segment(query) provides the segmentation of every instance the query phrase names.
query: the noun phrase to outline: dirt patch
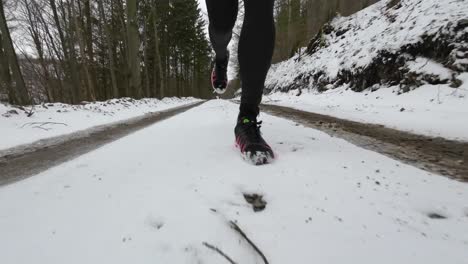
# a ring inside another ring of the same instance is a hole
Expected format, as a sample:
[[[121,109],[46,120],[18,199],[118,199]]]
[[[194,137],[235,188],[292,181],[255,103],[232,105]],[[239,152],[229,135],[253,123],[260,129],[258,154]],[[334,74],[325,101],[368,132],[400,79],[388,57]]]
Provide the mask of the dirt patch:
[[[182,113],[203,103],[203,102],[192,104],[154,113],[120,122],[97,127],[63,136],[43,140],[30,144],[6,150],[0,153],[0,186],[16,182],[34,175],[91,151],[148,126],[176,115]]]
[[[462,142],[438,138],[434,138],[408,133],[378,125],[361,123],[319,114],[302,111],[282,106],[268,105],[262,105],[262,110],[273,115],[293,120],[306,126],[321,130],[333,136],[342,138],[360,147],[375,151],[408,164],[422,169],[458,180],[468,182],[468,142]]]

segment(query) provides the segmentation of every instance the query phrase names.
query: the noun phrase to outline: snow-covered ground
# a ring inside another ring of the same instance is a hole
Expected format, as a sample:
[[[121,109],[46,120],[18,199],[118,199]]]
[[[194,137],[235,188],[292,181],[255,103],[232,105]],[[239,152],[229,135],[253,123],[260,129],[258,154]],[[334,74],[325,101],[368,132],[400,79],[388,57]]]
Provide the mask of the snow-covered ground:
[[[0,188],[0,262],[6,264],[53,263],[229,263],[202,243],[207,242],[220,248],[238,263],[263,263],[243,239],[228,226],[228,220],[235,221],[259,247],[272,263],[382,263],[440,263],[465,264],[468,258],[468,185],[425,172],[312,129],[298,126],[293,122],[263,114],[265,136],[278,154],[278,160],[271,165],[255,167],[242,161],[233,145],[233,127],[238,106],[225,101],[211,101],[201,106],[137,132],[60,166],[23,181]],[[243,198],[243,193],[262,193],[268,205],[263,212],[255,213]]]
[[[320,93],[313,90],[303,90],[301,96],[297,96],[298,90],[287,93],[278,92],[265,96],[263,103],[281,105],[303,110],[366,123],[380,124],[385,126],[418,134],[459,140],[468,141],[468,72],[461,76],[465,81],[461,87],[455,89],[444,85],[424,85],[415,90],[398,95],[398,87],[381,88],[373,92],[369,90],[360,93],[349,90],[346,86]]]
[[[47,138],[67,134],[96,126],[107,124],[143,115],[149,113],[168,109],[197,101],[199,99],[191,98],[166,98],[162,100],[154,99],[149,99],[135,100],[128,98],[114,99],[103,102],[97,102],[80,105],[70,105],[58,103],[38,105],[33,107],[27,107],[23,110],[0,103],[0,128],[1,132],[0,143],[0,150],[9,148]],[[27,117],[32,111],[32,115]]]

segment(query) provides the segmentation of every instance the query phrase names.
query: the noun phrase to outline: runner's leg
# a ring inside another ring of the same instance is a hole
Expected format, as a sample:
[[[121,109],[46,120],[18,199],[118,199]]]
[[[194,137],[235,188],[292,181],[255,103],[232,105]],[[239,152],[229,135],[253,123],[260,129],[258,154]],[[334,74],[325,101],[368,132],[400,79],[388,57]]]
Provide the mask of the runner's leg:
[[[275,29],[273,12],[274,8],[274,0],[244,0],[245,8],[245,16],[239,44],[239,56],[240,72],[242,84],[242,94],[240,110],[240,117],[256,117],[259,113],[259,107],[262,97],[266,76],[271,65],[271,61],[274,49],[275,35]],[[222,2],[222,0],[214,0]]]

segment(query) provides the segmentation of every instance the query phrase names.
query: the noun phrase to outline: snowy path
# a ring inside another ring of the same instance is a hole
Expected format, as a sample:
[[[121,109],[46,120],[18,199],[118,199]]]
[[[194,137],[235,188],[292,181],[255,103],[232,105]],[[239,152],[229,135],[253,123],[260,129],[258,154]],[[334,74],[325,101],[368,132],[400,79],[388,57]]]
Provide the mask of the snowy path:
[[[139,100],[128,98],[112,99],[107,101],[86,103],[87,104],[72,105],[57,103],[51,103],[26,107],[22,109],[0,103],[0,126],[2,134],[0,138],[0,156],[2,156],[30,144],[34,144],[41,140],[48,140],[55,137],[67,135],[100,126],[114,124],[118,122],[128,121],[132,119],[144,117],[145,115],[201,101],[192,97],[183,98],[174,98],[176,97],[159,100],[154,98],[147,98]],[[30,111],[33,115],[29,116]]]
[[[111,142],[158,122],[174,116],[203,103],[202,101],[157,112],[115,123],[99,126],[69,134],[41,140],[32,144],[24,145],[4,151],[0,151],[0,169],[2,172],[0,175],[0,186],[22,180],[30,176],[36,175],[53,167],[55,167],[65,162],[92,151]]]
[[[207,242],[220,248],[240,264],[262,263],[249,246],[227,224],[227,220],[236,220],[253,241],[261,248],[271,263],[452,263],[466,263],[468,256],[468,185],[424,172],[312,129],[299,126],[292,122],[267,115],[263,116],[265,137],[271,142],[279,157],[273,165],[254,167],[242,161],[233,146],[233,124],[237,106],[226,101],[211,101],[187,112],[121,139],[67,163],[21,182],[0,188],[0,263],[31,263],[228,263],[221,257],[201,244]],[[243,193],[263,193],[268,204],[264,212],[254,213],[243,197]]]

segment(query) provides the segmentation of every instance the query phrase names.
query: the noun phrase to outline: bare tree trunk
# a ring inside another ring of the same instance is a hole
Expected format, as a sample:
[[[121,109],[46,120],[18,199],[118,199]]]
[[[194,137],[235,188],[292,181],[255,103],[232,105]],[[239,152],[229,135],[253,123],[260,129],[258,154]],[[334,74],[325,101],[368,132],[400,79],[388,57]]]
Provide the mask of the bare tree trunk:
[[[0,1],[0,33],[2,36],[2,44],[7,61],[6,66],[9,67],[12,73],[13,80],[15,85],[10,90],[10,101],[16,104],[25,105],[31,103],[30,99],[20,67],[18,60],[11,37],[9,29],[7,23],[4,11],[3,5],[3,1]]]
[[[158,63],[157,68],[155,67],[155,89],[157,84],[156,79],[157,81],[159,77],[160,82],[159,93],[160,98],[164,98],[165,94],[164,89],[165,91],[164,80],[163,71],[161,58],[160,47],[158,30],[157,23],[157,16],[156,7],[157,6],[153,5],[153,11],[152,9],[153,17],[154,28],[155,46],[155,51],[156,59]]]
[[[92,23],[91,24],[92,17],[90,4],[90,0],[84,0],[84,18],[86,19],[85,30],[86,28],[84,36],[82,36],[82,40],[86,43],[87,61],[87,67],[89,72],[90,78],[89,94],[91,95],[91,98],[94,102],[96,99],[96,92],[97,86],[96,73],[94,59],[94,57]]]
[[[144,92],[144,97],[151,97],[151,93],[150,88],[151,86],[150,81],[149,60],[148,47],[147,49],[148,43],[147,30],[146,27],[143,32],[145,32],[143,36],[143,44],[146,48],[144,50],[144,70],[145,74],[144,75],[145,79]],[[145,21],[145,27],[148,25],[147,21]]]
[[[52,92],[52,83],[51,85],[49,70],[47,69],[47,65],[45,61],[43,48],[41,40],[40,31],[38,28],[38,24],[33,18],[38,15],[36,10],[33,11],[32,8],[27,0],[24,0],[23,3],[26,10],[29,26],[28,28],[34,43],[35,48],[38,55],[39,64],[41,65],[42,74],[38,74],[45,80],[42,85],[48,101],[50,102],[54,100]]]
[[[60,2],[63,16],[65,16],[68,12],[68,21],[66,20],[66,16],[63,20],[68,23],[66,26],[67,33],[66,44],[69,48],[68,52],[69,52],[68,62],[69,62],[72,79],[72,88],[71,93],[72,99],[72,103],[77,103],[83,99],[82,92],[80,73],[80,69],[78,64],[76,50],[75,51],[76,40],[73,19],[73,14],[71,4],[67,2],[67,12],[65,12],[64,2]]]
[[[65,38],[64,30],[61,24],[59,15],[57,10],[57,6],[55,0],[49,0],[49,4],[51,8],[53,14],[53,18],[55,23],[61,44],[63,55],[62,67],[63,67],[65,74],[66,81],[70,84],[66,89],[67,98],[69,102],[74,103],[80,100],[81,95],[80,90],[80,81],[78,69],[76,62],[74,48],[74,36],[72,33],[70,26],[65,25],[66,30],[67,30],[71,33]],[[59,3],[64,16],[66,15],[63,1]],[[60,60],[60,56],[58,50],[56,53]],[[62,98],[65,99],[62,93]]]
[[[8,59],[4,51],[3,44],[3,40],[2,33],[0,30],[0,91],[2,92],[4,91],[9,93],[7,94],[14,93],[13,91],[9,92],[11,88],[12,90],[11,75],[8,63]]]
[[[45,81],[44,88],[50,103],[58,99],[63,101],[63,82],[62,77],[58,70],[56,59],[63,65],[63,56],[59,51],[54,38],[51,33],[49,28],[51,23],[46,21],[43,14],[44,8],[38,4],[36,0],[23,0],[24,5],[28,14],[28,20],[30,23],[30,32],[35,44],[36,49],[38,54]],[[52,82],[53,76],[49,70],[48,65],[53,65],[54,69],[55,77],[58,81],[58,85]],[[45,53],[47,49],[50,55],[47,60]],[[44,43],[46,47],[46,50],[42,47]],[[58,93],[61,94],[59,99]],[[42,28],[38,27],[42,25]]]
[[[127,0],[127,28],[128,50],[128,71],[130,75],[129,87],[130,91],[134,92],[134,96],[137,98],[141,98],[141,87],[140,64],[140,59],[139,50],[140,44],[139,33],[137,23],[137,0]]]
[[[97,1],[100,14],[102,22],[103,22],[106,33],[107,50],[110,66],[110,71],[112,90],[112,97],[117,98],[119,97],[119,89],[118,89],[116,77],[115,72],[116,66],[114,58],[113,50],[112,31],[110,27],[109,23],[106,18],[103,5],[103,1]]]
[[[73,21],[73,23],[72,23],[77,34],[80,55],[82,58],[82,66],[84,70],[86,78],[87,84],[87,99],[93,101],[95,101],[95,97],[94,90],[95,90],[94,85],[90,71],[89,66],[89,62],[86,55],[85,47],[85,43],[82,30],[82,26],[81,28],[80,25],[78,18],[78,15],[76,11],[75,0],[71,0],[71,14]]]

